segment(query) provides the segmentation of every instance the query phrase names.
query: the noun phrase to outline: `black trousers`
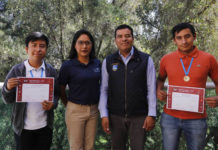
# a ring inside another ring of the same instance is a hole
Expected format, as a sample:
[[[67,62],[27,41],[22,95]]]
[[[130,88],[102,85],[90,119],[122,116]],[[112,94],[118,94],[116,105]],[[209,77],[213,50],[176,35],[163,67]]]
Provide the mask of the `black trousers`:
[[[16,150],[50,150],[50,148],[52,141],[52,129],[51,129],[47,126],[45,127],[40,129],[34,130],[29,130],[23,129],[21,134],[19,137],[15,132],[14,135],[16,143]]]
[[[131,149],[132,150],[144,150],[144,148],[146,140],[146,133],[145,129],[142,128],[145,120],[146,116],[128,117],[123,117],[115,115],[110,115],[110,123],[112,142],[112,149],[115,150],[128,150],[127,144],[129,140],[129,145]]]

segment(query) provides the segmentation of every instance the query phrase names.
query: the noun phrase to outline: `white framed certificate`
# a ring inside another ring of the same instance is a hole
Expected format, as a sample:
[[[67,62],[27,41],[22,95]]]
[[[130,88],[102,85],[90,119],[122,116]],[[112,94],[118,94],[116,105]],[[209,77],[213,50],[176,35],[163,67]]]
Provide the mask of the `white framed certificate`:
[[[166,104],[167,109],[171,109],[185,111],[200,113],[203,113],[204,111],[204,103],[205,89],[203,88],[187,87],[181,86],[177,86],[169,85],[167,89],[168,96],[167,97],[167,106]]]
[[[54,78],[50,77],[42,78],[31,78],[19,77],[20,82],[18,86],[17,87],[16,98],[16,102],[42,102],[45,100],[53,102],[54,86]]]

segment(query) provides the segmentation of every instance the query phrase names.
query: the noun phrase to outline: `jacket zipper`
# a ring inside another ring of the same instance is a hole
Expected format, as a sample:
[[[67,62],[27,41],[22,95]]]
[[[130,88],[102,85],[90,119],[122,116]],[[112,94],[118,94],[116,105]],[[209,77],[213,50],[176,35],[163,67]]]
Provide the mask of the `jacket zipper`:
[[[127,114],[127,90],[126,88],[127,84],[126,86],[127,82],[126,84],[127,80],[127,65],[125,65],[125,115],[126,119],[128,115]]]

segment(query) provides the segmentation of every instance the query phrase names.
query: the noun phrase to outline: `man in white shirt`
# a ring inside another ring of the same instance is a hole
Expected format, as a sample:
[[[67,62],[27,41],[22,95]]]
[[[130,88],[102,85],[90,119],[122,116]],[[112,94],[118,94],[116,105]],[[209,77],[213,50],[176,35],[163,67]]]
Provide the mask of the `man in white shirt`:
[[[49,64],[43,61],[44,57],[45,57],[49,42],[47,37],[43,34],[39,32],[32,32],[26,39],[26,51],[28,56],[28,60],[16,65],[11,69],[6,78],[3,86],[2,93],[3,101],[6,103],[13,103],[12,122],[16,144],[16,150],[49,150],[52,142],[52,126],[54,117],[53,110],[57,105],[58,98],[57,91],[57,84],[55,84],[53,103],[45,100],[42,103],[38,102],[28,102],[16,103],[16,88],[19,84],[19,81],[17,77],[23,77],[40,78],[51,77],[58,78],[55,69]]]

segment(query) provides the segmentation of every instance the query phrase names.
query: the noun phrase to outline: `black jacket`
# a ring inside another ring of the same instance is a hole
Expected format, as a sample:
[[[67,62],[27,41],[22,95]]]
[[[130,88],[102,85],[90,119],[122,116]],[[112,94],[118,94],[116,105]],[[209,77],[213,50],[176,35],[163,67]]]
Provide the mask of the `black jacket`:
[[[118,52],[115,53],[111,55],[106,58],[106,63],[107,71],[109,75],[108,88],[108,109],[110,114],[118,115],[123,116],[146,116],[148,112],[147,93],[147,67],[149,55],[139,51],[135,48],[134,49],[134,53],[132,57],[130,59],[126,67],[125,64],[124,64]]]

